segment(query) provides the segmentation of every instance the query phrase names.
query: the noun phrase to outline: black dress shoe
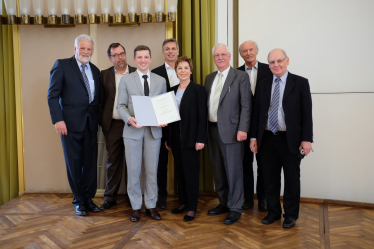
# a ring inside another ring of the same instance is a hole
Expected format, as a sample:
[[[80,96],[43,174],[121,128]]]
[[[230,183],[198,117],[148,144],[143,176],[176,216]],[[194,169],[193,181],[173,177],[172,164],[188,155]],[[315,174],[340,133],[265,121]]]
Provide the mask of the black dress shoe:
[[[139,221],[140,220],[141,210],[139,209],[137,210],[133,210],[132,213],[130,217],[130,221],[135,222]]]
[[[184,217],[183,221],[186,222],[188,222],[194,220],[196,213],[196,211],[194,215],[195,216],[190,216],[186,214]]]
[[[267,210],[267,201],[266,199],[264,200],[259,201],[258,206],[260,211],[262,212],[266,212]]]
[[[230,211],[226,218],[225,217],[224,224],[229,224],[227,225],[233,224],[239,221],[240,217],[241,217],[241,213],[239,212],[234,211]]]
[[[178,214],[182,213],[187,209],[187,205],[182,205],[185,206],[181,209],[178,209],[181,207],[175,208],[170,212],[173,214]]]
[[[283,228],[293,228],[295,226],[296,220],[290,217],[286,217],[283,224]]]
[[[158,199],[158,203],[157,203],[159,208],[164,209],[166,209],[166,196],[159,196]]]
[[[108,210],[112,208],[112,207],[116,205],[116,201],[106,201],[101,205],[100,209],[103,210]]]
[[[254,201],[252,200],[245,200],[242,206],[243,209],[246,210],[253,206],[254,205]]]
[[[79,216],[84,216],[88,215],[87,209],[85,205],[76,205],[75,208],[75,214]]]
[[[229,209],[226,207],[220,204],[218,206],[208,211],[208,215],[218,215],[229,212]]]
[[[87,210],[90,212],[99,212],[102,210],[91,200],[90,199],[87,203]]]
[[[262,223],[268,225],[274,223],[274,221],[279,220],[280,220],[280,217],[276,218],[278,217],[274,217],[267,215],[267,216],[263,218]]]

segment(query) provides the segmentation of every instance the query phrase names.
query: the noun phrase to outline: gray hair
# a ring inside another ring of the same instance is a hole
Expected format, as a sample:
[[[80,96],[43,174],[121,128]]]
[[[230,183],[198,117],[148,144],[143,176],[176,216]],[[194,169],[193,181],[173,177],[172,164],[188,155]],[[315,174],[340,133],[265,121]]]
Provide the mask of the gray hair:
[[[239,47],[239,53],[241,56],[241,46],[246,42],[250,42],[254,43],[257,53],[259,50],[258,46],[256,42],[251,40],[246,40],[248,41],[245,41],[242,43],[241,44]]]
[[[94,43],[92,39],[89,35],[82,34],[80,35],[77,37],[76,36],[75,43],[75,47],[78,47],[78,42],[81,40],[89,42],[93,43],[92,44],[94,49]]]
[[[176,44],[177,49],[179,52],[179,45],[176,39],[172,38],[171,38],[164,40],[164,41],[162,45],[162,51],[164,51],[165,44],[171,42],[177,43]]]
[[[288,57],[286,53],[283,49],[277,48],[274,49],[269,52],[267,59],[269,63],[269,57],[270,53],[274,51],[274,50],[278,50],[282,51],[285,57],[285,58],[289,58]]]
[[[215,45],[212,50],[212,55],[214,58],[214,52],[217,47],[224,46],[226,49],[228,54],[231,54],[230,50],[228,46],[222,43],[219,43]]]

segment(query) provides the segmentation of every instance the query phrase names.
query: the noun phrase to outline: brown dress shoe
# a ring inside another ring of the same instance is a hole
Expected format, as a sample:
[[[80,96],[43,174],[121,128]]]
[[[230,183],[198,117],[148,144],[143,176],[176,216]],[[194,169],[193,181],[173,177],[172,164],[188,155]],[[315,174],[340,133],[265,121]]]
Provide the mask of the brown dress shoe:
[[[146,209],[146,213],[149,214],[152,219],[157,220],[161,220],[161,217],[156,208],[152,208],[150,209]]]
[[[135,222],[139,221],[140,219],[141,210],[139,209],[137,210],[133,210],[131,215],[130,217],[130,221]]]

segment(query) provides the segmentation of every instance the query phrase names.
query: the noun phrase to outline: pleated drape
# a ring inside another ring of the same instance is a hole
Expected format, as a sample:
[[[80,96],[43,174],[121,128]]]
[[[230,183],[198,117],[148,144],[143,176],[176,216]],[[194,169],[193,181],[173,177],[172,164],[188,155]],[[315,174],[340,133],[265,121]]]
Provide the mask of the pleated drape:
[[[15,63],[14,52],[14,44],[14,32],[17,32],[19,28],[15,25],[0,25],[0,106],[0,205],[1,205],[18,196],[19,187],[18,176],[18,165],[17,142],[17,131],[16,108],[16,73],[17,69],[15,67],[19,61]],[[3,4],[3,16],[6,16],[5,7]]]
[[[180,45],[180,56],[184,55],[193,59],[193,77],[195,82],[201,85],[204,85],[205,77],[215,70],[214,63],[211,51],[215,43],[215,0],[179,0],[178,5],[178,15],[177,26],[178,36],[177,38]],[[205,147],[201,153],[200,159],[201,163],[200,172],[200,190],[205,191],[213,191],[214,189],[213,177],[207,147]]]

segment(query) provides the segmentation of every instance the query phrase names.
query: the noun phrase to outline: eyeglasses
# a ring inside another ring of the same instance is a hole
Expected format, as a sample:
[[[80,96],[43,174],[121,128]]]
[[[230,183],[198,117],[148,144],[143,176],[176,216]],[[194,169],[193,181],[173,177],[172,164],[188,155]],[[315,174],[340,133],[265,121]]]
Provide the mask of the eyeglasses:
[[[270,61],[269,64],[270,66],[274,66],[276,64],[274,63],[280,64],[288,58],[286,56],[284,59],[280,59],[276,61]]]
[[[127,54],[125,52],[121,52],[123,53],[111,55],[111,57],[116,58],[118,58],[119,56],[122,57],[123,57]]]

